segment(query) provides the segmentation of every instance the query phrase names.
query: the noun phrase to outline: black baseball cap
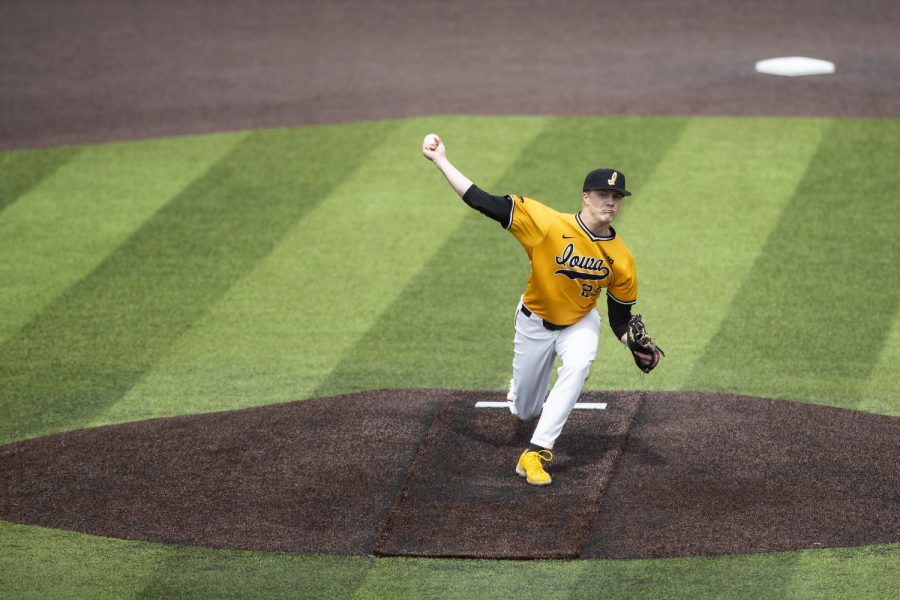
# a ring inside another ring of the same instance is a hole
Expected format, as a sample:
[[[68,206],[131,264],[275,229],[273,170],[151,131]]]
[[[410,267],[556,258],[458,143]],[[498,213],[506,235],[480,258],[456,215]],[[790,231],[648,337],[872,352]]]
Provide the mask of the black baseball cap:
[[[626,184],[624,174],[613,169],[603,168],[599,168],[588,173],[584,181],[583,191],[598,190],[615,190],[620,192],[625,196],[629,196],[632,194],[625,189]]]

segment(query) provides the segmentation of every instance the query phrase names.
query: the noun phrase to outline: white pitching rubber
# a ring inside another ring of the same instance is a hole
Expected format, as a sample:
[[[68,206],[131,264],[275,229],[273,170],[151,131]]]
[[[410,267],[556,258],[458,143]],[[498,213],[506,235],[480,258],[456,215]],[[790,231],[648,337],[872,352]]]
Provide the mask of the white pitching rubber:
[[[505,401],[477,401],[475,407],[478,408],[509,408],[511,402]],[[605,410],[607,407],[607,403],[601,403],[584,402],[580,403],[576,403],[573,409],[580,410]]]

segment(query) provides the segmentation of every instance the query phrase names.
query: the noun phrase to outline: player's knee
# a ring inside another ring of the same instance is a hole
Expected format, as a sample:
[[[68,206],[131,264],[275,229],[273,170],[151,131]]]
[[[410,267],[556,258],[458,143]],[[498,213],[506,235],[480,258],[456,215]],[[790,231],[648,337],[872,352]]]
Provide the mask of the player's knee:
[[[568,361],[564,366],[569,369],[574,373],[579,375],[585,379],[588,377],[591,368],[594,361],[594,356],[588,356],[584,357],[581,357]]]

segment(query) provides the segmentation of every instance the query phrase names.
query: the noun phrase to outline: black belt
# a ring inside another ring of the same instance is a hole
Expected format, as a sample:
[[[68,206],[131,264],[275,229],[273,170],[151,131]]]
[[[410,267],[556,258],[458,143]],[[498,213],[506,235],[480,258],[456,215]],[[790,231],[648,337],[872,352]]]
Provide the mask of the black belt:
[[[571,325],[558,325],[550,322],[546,320],[542,319],[543,325],[545,329],[552,331],[556,331],[563,330],[569,327]],[[527,317],[531,317],[533,313],[523,304],[521,307],[521,312]]]

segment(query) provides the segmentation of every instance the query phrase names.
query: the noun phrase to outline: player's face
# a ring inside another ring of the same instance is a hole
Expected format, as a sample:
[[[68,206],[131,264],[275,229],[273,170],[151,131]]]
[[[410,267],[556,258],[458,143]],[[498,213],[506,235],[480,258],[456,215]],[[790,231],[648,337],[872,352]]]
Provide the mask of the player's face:
[[[610,224],[615,218],[619,210],[623,196],[620,192],[613,190],[592,190],[583,194],[583,209],[589,212],[593,219],[602,224]]]

